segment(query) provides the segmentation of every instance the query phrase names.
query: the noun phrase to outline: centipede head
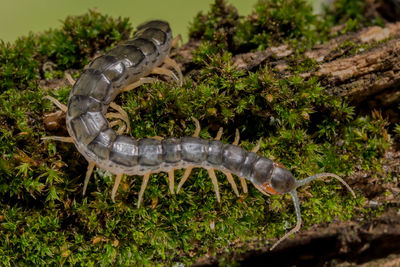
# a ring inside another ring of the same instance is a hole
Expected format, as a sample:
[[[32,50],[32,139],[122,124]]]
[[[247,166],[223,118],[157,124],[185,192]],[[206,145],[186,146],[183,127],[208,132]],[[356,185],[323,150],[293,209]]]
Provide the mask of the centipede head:
[[[260,186],[259,187],[261,190],[269,194],[283,194],[288,193],[294,189],[295,189],[296,185],[296,180],[292,173],[288,170],[282,165],[278,163],[274,163],[273,165],[273,169],[271,175],[270,181],[267,181]]]

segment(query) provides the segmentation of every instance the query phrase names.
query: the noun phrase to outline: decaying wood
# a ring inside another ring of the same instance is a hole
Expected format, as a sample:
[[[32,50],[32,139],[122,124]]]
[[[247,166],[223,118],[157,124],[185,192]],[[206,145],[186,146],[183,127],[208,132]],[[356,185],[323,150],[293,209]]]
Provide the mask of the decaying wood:
[[[400,37],[400,23],[390,23],[382,27],[374,26],[363,29],[358,32],[341,35],[333,39],[326,43],[319,45],[315,46],[311,51],[307,51],[305,54],[306,57],[313,59],[317,62],[331,61],[341,56],[348,51],[344,49],[339,49],[343,43],[351,41],[354,45],[382,41],[388,38],[397,36]],[[339,34],[340,28],[338,28],[335,30],[335,34]]]
[[[348,97],[355,105],[365,102],[384,108],[400,102],[400,57],[400,23],[388,23],[384,27],[372,26],[356,32],[338,36],[323,44],[317,45],[303,55],[319,64],[316,69],[310,72],[299,74],[305,78],[315,76],[319,77],[321,82],[331,94]],[[276,47],[272,47],[265,50],[235,55],[232,60],[234,66],[243,71],[250,71],[267,64],[285,76],[293,75],[289,68],[289,57],[293,55],[293,51],[287,44]],[[191,53],[199,46],[200,42],[192,41],[177,51],[178,60],[180,55],[182,59],[180,63],[184,69],[188,68],[192,59]],[[347,55],[355,46],[359,46],[358,51],[355,55]],[[339,27],[332,31],[340,31]]]
[[[326,84],[330,93],[341,96],[348,96],[359,102],[386,89],[400,84],[400,37],[386,42],[369,51],[347,58],[340,58],[333,61],[322,64],[316,72],[312,73],[308,73],[303,76],[312,75],[320,77],[324,77],[324,84]]]

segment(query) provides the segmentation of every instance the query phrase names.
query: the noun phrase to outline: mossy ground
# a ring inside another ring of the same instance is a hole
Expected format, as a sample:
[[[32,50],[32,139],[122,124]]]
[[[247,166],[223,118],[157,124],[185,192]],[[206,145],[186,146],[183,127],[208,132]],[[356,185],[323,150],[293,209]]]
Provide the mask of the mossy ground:
[[[0,262],[6,266],[25,265],[172,265],[179,262],[189,264],[206,255],[218,255],[222,264],[232,263],[230,251],[246,251],[246,242],[257,241],[260,247],[273,242],[295,225],[295,215],[289,195],[266,197],[249,184],[249,193],[237,198],[222,174],[217,172],[222,198],[221,204],[217,202],[211,182],[205,170],[195,170],[179,195],[169,195],[167,174],[152,174],[141,209],[135,208],[142,177],[124,177],[119,189],[116,204],[109,198],[114,179],[108,171],[96,170],[89,184],[87,196],[82,197],[82,185],[86,164],[72,144],[40,141],[40,137],[67,134],[62,128],[55,132],[46,131],[43,121],[43,116],[57,109],[42,96],[52,95],[65,104],[71,86],[62,82],[51,90],[45,84],[62,77],[65,70],[73,68],[80,72],[98,50],[103,50],[128,37],[132,29],[126,19],[114,19],[90,10],[85,16],[66,18],[63,28],[19,39],[13,44],[0,43],[0,196]],[[311,45],[329,38],[327,34],[316,33],[316,27],[321,22],[301,0],[259,2],[251,16],[239,19],[238,11],[217,0],[208,14],[196,17],[191,29],[191,36],[205,41],[195,53],[194,61],[198,66],[193,79],[187,79],[183,86],[162,82],[136,89],[120,96],[118,102],[128,112],[133,126],[131,135],[137,138],[153,136],[186,136],[192,134],[194,126],[189,117],[197,117],[203,127],[200,137],[212,138],[220,127],[225,127],[223,142],[232,143],[236,127],[241,133],[241,146],[249,150],[262,138],[260,154],[284,164],[299,178],[321,172],[332,172],[345,177],[360,169],[379,172],[381,158],[389,143],[387,123],[378,112],[365,116],[358,115],[344,99],[326,95],[316,79],[305,80],[295,75],[284,78],[267,66],[250,73],[241,72],[231,66],[230,59],[236,53],[283,42],[289,43],[298,51],[292,59],[294,73],[301,71],[305,64],[314,64],[301,59],[301,52]],[[337,181],[315,181],[308,188],[299,189],[304,223],[303,229],[318,223],[355,218],[362,221],[377,212],[364,207],[364,198],[360,193],[354,200]],[[324,27],[333,26],[336,20],[323,20]],[[177,180],[181,177],[183,171],[176,171]],[[290,16],[298,11],[299,16]]]

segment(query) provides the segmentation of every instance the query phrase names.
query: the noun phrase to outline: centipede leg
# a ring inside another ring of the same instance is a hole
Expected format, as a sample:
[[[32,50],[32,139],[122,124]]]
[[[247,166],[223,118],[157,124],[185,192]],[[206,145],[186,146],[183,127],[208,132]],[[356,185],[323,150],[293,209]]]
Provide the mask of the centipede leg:
[[[63,142],[74,143],[74,141],[72,137],[68,137],[56,136],[45,136],[47,137],[42,137],[41,140],[53,140]]]
[[[59,102],[58,100],[51,96],[45,96],[42,98],[49,100],[61,110],[65,113],[67,112],[67,106]]]
[[[169,183],[169,187],[171,194],[174,194],[174,170],[172,170],[168,172]]]
[[[172,47],[176,48],[179,44],[179,40],[181,42],[183,42],[181,34],[179,34],[174,38],[173,38],[171,46]]]
[[[63,142],[74,143],[73,138],[71,137],[53,136],[45,136],[47,137],[42,137],[41,140],[53,140]],[[61,103],[56,99],[54,97],[48,96],[44,96],[43,98],[49,100],[59,108],[62,112],[66,113],[67,111],[67,106]]]
[[[150,176],[151,173],[148,173],[143,176],[143,179],[141,187],[138,198],[138,201],[137,208],[139,208],[141,204],[143,198],[144,192],[147,186]]]
[[[255,153],[259,151],[261,144],[262,139],[260,138],[257,143],[255,147],[250,151],[254,153]]]
[[[126,123],[127,127],[126,131],[127,133],[130,132],[130,122],[128,114],[122,108],[122,107],[113,102],[111,102],[110,105],[114,110],[118,111],[118,113],[110,113],[114,115],[110,115],[116,117],[110,117],[112,118],[119,118],[121,119]],[[117,116],[115,115],[119,113],[119,116]],[[107,118],[107,113],[106,116]]]
[[[239,177],[240,181],[243,191],[244,194],[247,194],[248,193],[248,189],[247,184],[245,179],[241,177]]]
[[[177,194],[178,194],[181,188],[186,181],[190,175],[193,169],[193,167],[188,167],[185,171],[185,172],[181,180],[180,181],[179,185],[178,183],[177,192],[176,190]]]
[[[126,129],[127,134],[130,130],[129,125],[128,123],[128,128],[123,124],[121,120],[123,120],[127,125],[127,122],[120,113],[116,113],[110,112],[106,114],[106,118],[111,119],[113,118],[122,119],[117,121],[118,122],[111,124],[114,126],[118,125],[119,127],[118,132],[117,130],[118,134],[120,134],[124,133]]]
[[[75,81],[69,73],[65,73],[65,76],[68,81],[72,87],[74,85],[76,81]]]
[[[215,174],[215,172],[213,168],[207,170],[213,184],[215,193],[217,198],[217,201],[220,202],[220,196],[218,184],[217,178]]]
[[[191,118],[194,122],[196,127],[195,131],[192,136],[195,137],[199,137],[199,136],[201,129],[199,121],[194,117],[192,116]]]
[[[93,170],[95,166],[95,162],[89,162],[87,170],[85,177],[83,189],[83,191],[82,195],[84,196],[86,192],[87,186],[90,178],[93,172]]]
[[[110,127],[112,128],[116,126],[118,126],[119,127],[117,131],[117,134],[120,135],[124,133],[126,129],[126,127],[122,120],[115,120],[117,121],[113,121],[109,123]]]
[[[115,180],[114,185],[112,191],[111,198],[114,203],[115,203],[115,199],[116,193],[117,191],[122,178],[123,174],[117,174]]]
[[[165,64],[171,67],[178,73],[179,79],[179,85],[182,86],[183,82],[183,75],[179,66],[177,62],[174,60],[168,57],[166,57],[164,61]]]
[[[170,70],[166,68],[164,68],[156,67],[152,69],[151,72],[153,74],[165,75],[172,78],[177,84],[181,84],[180,80],[173,71]]]
[[[239,177],[242,188],[244,193],[246,194],[248,193],[248,189],[247,184],[245,179],[241,177]],[[233,144],[234,145],[238,145],[240,140],[240,134],[238,129],[236,129],[235,134],[235,138]]]
[[[240,197],[240,195],[238,191],[237,186],[235,182],[231,173],[227,172],[223,172],[226,176],[228,181],[231,185],[234,192],[236,196]]]
[[[153,83],[157,81],[157,79],[149,77],[144,77],[142,78],[141,78],[137,81],[121,89],[121,92],[126,92],[134,89],[144,84],[149,83]]]
[[[160,136],[152,136],[147,138],[151,138],[156,140],[161,141],[164,139],[164,138]]]
[[[215,138],[213,139],[216,140],[220,140],[222,137],[223,132],[223,128],[221,127],[220,127]]]

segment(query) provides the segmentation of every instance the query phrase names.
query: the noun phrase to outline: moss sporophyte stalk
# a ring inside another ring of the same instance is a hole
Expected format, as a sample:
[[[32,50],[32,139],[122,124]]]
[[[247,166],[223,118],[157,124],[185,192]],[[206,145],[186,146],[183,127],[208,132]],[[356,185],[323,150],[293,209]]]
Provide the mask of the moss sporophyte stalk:
[[[122,176],[115,203],[110,200],[114,179],[110,172],[94,168],[94,176],[88,184],[87,195],[82,198],[82,185],[87,165],[73,144],[40,140],[49,135],[68,136],[63,123],[50,131],[46,127],[43,118],[57,109],[44,96],[50,95],[66,106],[72,85],[63,78],[66,72],[76,80],[93,57],[104,53],[133,34],[128,19],[114,18],[90,10],[83,16],[68,17],[61,28],[20,38],[12,44],[0,42],[0,197],[0,260],[5,265],[55,265],[66,264],[89,265],[105,264],[124,265],[171,265],[177,262],[191,264],[205,255],[218,256],[220,262],[232,263],[231,253],[245,251],[243,244],[252,243],[259,247],[272,243],[294,226],[297,217],[288,195],[266,197],[253,186],[248,187],[249,192],[237,198],[223,172],[216,172],[221,198],[219,204],[206,169],[195,169],[179,193],[171,196],[167,173],[154,174],[149,180],[141,208],[135,206],[142,181],[141,176]],[[378,113],[359,115],[346,99],[327,94],[319,79],[313,77],[306,79],[299,74],[314,68],[317,63],[305,60],[302,53],[311,46],[331,38],[324,30],[340,22],[340,17],[352,18],[361,16],[337,7],[327,19],[315,16],[307,5],[301,0],[285,1],[259,1],[249,17],[241,17],[236,9],[222,1],[216,1],[207,14],[199,14],[191,24],[190,37],[199,43],[185,76],[186,83],[182,85],[166,80],[144,85],[120,95],[116,101],[128,115],[132,127],[128,135],[138,138],[175,136],[179,138],[192,135],[196,128],[190,117],[198,118],[202,127],[199,136],[204,139],[214,139],[220,127],[224,129],[222,143],[233,143],[236,129],[240,132],[242,148],[250,152],[261,138],[259,155],[281,163],[299,179],[321,172],[330,172],[345,178],[358,169],[371,170],[380,168],[382,156],[389,145],[387,123]],[[374,211],[364,207],[364,197],[358,193],[355,199],[341,189],[340,183],[333,180],[328,182],[316,181],[308,187],[299,190],[305,229],[309,226],[334,220],[349,220],[356,216],[375,216]],[[279,44],[287,43],[295,52],[288,61],[293,74],[284,76],[267,64],[246,72],[233,67],[232,60],[236,55]],[[184,175],[184,170],[176,170],[177,180]],[[367,23],[367,19],[359,19],[359,23]]]

